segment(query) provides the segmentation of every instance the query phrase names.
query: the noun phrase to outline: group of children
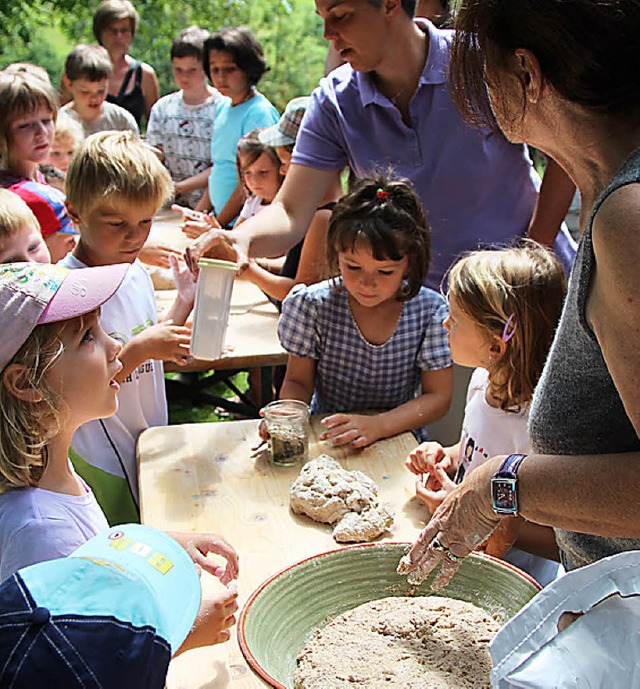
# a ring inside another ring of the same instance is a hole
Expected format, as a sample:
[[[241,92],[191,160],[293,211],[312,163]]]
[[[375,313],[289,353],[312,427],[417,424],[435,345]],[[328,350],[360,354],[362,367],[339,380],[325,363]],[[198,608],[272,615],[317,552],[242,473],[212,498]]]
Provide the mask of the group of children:
[[[150,141],[164,153],[164,166],[155,149],[134,131],[94,133],[81,141],[74,140],[76,115],[85,126],[90,115],[103,117],[98,106],[106,80],[102,49],[79,45],[66,62],[73,104],[60,113],[49,85],[29,74],[0,75],[0,264],[0,372],[0,580],[40,560],[64,556],[109,525],[139,520],[135,444],[144,428],[168,423],[162,361],[187,362],[191,330],[185,325],[194,303],[195,280],[184,264],[170,257],[178,297],[159,319],[151,279],[138,260],[157,210],[173,196],[188,197],[207,168],[183,168],[183,187],[170,175],[173,144],[153,139],[153,131],[177,132],[184,107],[201,114],[203,143],[216,95],[194,67],[199,58],[183,45],[203,37],[190,28],[172,56],[177,81],[194,100],[169,98],[150,119]],[[412,186],[388,173],[361,180],[344,197],[337,186],[318,209],[304,241],[287,255],[280,269],[254,260],[240,278],[251,280],[281,305],[279,336],[290,357],[279,396],[309,402],[314,413],[325,413],[323,440],[358,448],[404,431],[412,431],[421,443],[406,461],[408,469],[418,475],[415,492],[432,509],[481,463],[498,454],[529,451],[527,411],[560,314],[565,290],[564,273],[550,252],[536,244],[473,253],[452,266],[442,295],[423,286],[431,256],[429,224]],[[293,100],[277,124],[242,137],[237,150],[238,171],[249,195],[238,222],[272,202],[286,174],[307,98]],[[474,369],[459,443],[446,448],[429,439],[428,425],[447,414],[452,395],[452,362]],[[554,555],[548,533],[511,517],[485,550],[501,556],[511,543],[541,555]],[[237,575],[237,555],[220,536],[191,536],[193,558],[227,583]],[[512,550],[506,556],[546,583],[556,575],[553,563]],[[39,167],[47,159],[65,171],[66,200],[42,179]],[[57,116],[68,115],[58,141],[57,151],[51,148]],[[205,558],[208,551],[224,556],[227,566],[214,568]],[[210,218],[189,216],[197,232],[210,226]],[[227,608],[236,602],[232,585],[219,599]],[[83,61],[93,61],[92,71],[83,71]]]

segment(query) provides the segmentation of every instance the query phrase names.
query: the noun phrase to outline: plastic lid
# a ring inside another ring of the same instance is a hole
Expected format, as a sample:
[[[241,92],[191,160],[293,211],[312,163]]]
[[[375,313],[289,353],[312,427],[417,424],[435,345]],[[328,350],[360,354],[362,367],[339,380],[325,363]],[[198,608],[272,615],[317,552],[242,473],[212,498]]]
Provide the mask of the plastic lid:
[[[212,259],[205,258],[201,258],[198,262],[198,267],[216,267],[236,271],[237,269],[237,264],[234,262]]]

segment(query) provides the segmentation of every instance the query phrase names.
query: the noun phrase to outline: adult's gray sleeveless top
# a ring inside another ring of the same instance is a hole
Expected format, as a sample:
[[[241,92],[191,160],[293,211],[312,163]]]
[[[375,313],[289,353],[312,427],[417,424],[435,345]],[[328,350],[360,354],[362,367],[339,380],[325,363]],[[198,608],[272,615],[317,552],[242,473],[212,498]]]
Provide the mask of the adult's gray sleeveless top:
[[[531,405],[529,427],[534,450],[542,454],[565,455],[620,453],[640,450],[640,440],[626,413],[601,352],[597,339],[586,321],[585,310],[589,286],[595,267],[592,239],[593,220],[604,200],[615,190],[630,183],[640,182],[640,149],[637,149],[613,178],[595,204],[581,240],[569,283],[567,298],[558,329]],[[556,529],[556,538],[567,566],[578,567],[622,551],[640,549],[640,539],[623,539],[597,536]],[[611,510],[616,511],[616,503],[625,496],[611,495]],[[636,234],[640,242],[640,226]],[[640,461],[637,469],[640,481]]]

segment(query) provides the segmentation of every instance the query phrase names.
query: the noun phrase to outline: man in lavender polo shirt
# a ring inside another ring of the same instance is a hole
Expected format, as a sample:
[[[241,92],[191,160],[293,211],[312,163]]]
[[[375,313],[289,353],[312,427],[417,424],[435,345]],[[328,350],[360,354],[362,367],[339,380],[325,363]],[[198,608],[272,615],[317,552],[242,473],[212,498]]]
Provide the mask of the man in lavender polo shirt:
[[[433,257],[427,285],[438,290],[442,277],[454,260],[464,251],[507,241],[526,234],[537,200],[540,181],[522,145],[511,144],[499,133],[473,128],[465,124],[452,101],[447,76],[452,31],[437,30],[429,21],[417,19],[416,24],[429,35],[429,53],[409,108],[412,127],[406,125],[398,108],[378,90],[372,74],[356,71],[348,64],[342,65],[321,81],[305,114],[291,162],[323,170],[342,169],[348,162],[358,178],[366,176],[376,169],[392,167],[397,175],[410,179],[425,208],[432,232]],[[575,253],[568,235],[561,234],[556,241],[556,251],[570,261]]]
[[[573,185],[557,165],[548,167],[554,176],[546,174],[543,190],[553,192],[537,195],[540,182],[522,146],[508,143],[501,134],[471,128],[464,122],[452,102],[447,81],[451,32],[438,30],[425,20],[412,21],[416,0],[315,0],[317,12],[324,21],[324,34],[342,60],[348,62],[322,80],[305,115],[285,182],[272,204],[231,232],[207,231],[186,252],[190,265],[214,245],[231,244],[241,271],[250,256],[280,256],[301,239],[318,204],[347,161],[358,176],[392,165],[397,174],[411,179],[422,201],[433,232],[433,261],[427,285],[437,288],[445,271],[461,252],[527,235],[546,244],[553,244],[573,194]],[[569,233],[560,235],[556,244],[561,258],[572,260]]]

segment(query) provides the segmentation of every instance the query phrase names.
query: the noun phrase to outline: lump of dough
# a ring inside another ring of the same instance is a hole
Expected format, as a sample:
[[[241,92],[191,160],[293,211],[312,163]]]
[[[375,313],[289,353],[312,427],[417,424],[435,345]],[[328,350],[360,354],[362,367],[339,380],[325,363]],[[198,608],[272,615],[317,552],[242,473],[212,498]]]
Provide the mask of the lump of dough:
[[[363,542],[377,537],[392,525],[394,519],[385,508],[379,507],[377,486],[370,478],[360,471],[345,471],[340,464],[327,455],[322,455],[305,465],[291,487],[290,496],[290,505],[295,514],[303,514],[316,521],[331,524],[340,523],[334,532],[334,538],[340,542]],[[360,514],[364,514],[362,519],[355,518]]]
[[[379,536],[392,526],[394,521],[393,515],[383,506],[378,506],[364,510],[360,513],[354,512],[348,512],[335,527],[333,533],[333,538],[338,542],[367,542],[373,540]]]

